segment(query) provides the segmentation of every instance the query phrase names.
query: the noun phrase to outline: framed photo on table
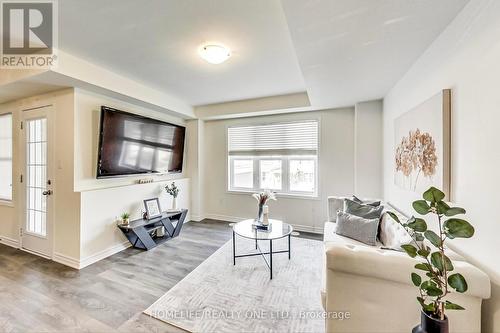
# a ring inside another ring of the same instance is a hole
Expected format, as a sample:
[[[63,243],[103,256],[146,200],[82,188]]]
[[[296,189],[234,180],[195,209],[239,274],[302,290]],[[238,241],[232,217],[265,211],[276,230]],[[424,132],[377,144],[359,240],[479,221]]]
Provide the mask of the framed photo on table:
[[[157,198],[154,198],[150,199],[144,200],[144,205],[146,212],[147,219],[151,219],[153,218],[160,217],[162,214],[159,199]]]

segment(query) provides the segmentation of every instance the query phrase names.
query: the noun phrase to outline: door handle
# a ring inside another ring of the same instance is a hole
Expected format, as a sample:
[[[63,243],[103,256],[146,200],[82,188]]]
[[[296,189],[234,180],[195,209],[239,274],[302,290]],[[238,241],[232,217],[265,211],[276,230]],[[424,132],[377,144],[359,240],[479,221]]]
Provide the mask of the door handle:
[[[45,190],[47,191],[43,191],[42,194],[43,195],[45,196],[52,195],[53,192],[50,190]]]

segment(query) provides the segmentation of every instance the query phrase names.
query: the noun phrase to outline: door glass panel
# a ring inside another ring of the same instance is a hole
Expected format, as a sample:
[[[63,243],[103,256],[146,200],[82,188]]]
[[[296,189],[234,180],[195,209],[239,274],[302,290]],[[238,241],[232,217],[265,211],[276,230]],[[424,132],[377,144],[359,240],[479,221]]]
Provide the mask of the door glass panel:
[[[46,216],[47,212],[46,203],[46,197],[42,193],[46,190],[47,182],[47,122],[45,118],[40,119],[28,120],[26,123],[26,147],[27,151],[26,156],[26,166],[27,170],[26,181],[26,193],[27,197],[26,204],[27,213],[26,218],[26,231],[32,233],[42,236],[46,236]]]
[[[260,188],[265,189],[277,190],[281,190],[282,186],[282,160],[260,160]]]

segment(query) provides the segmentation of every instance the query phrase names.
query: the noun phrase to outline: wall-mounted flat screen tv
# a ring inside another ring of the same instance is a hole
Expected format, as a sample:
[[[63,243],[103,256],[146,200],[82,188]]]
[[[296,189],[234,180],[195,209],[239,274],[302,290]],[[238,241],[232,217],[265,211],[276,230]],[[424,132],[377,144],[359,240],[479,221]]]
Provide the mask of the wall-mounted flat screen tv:
[[[125,112],[108,107],[102,105],[101,110],[97,173],[97,178],[103,178],[152,173],[182,173],[185,135],[185,127]]]

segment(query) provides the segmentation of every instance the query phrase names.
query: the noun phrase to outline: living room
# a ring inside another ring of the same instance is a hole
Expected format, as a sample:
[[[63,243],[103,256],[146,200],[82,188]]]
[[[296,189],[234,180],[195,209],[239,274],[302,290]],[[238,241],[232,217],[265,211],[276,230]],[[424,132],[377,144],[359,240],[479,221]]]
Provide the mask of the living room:
[[[169,1],[6,1],[1,1],[2,50],[0,72],[0,331],[10,332],[241,332],[500,332],[500,271],[496,234],[500,228],[489,208],[497,205],[499,182],[493,176],[499,154],[495,152],[499,98],[496,81],[500,74],[500,2],[493,0],[351,1],[345,0]]]

